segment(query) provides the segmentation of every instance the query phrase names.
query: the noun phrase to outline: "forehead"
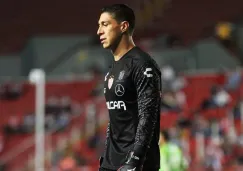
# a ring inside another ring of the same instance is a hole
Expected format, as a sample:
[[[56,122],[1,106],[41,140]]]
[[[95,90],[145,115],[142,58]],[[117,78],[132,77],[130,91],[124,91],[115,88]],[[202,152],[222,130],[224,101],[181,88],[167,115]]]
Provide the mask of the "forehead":
[[[100,15],[99,23],[106,22],[111,22],[112,23],[117,21],[113,18],[112,14],[108,13],[109,12],[105,12]]]

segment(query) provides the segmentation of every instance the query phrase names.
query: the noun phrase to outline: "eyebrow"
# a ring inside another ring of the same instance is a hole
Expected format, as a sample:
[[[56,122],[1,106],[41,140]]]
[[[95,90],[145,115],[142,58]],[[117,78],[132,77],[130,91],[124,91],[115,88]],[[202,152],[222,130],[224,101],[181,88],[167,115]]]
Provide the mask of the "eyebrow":
[[[98,25],[106,23],[109,24],[111,22],[107,21],[103,21],[99,23],[98,21]]]

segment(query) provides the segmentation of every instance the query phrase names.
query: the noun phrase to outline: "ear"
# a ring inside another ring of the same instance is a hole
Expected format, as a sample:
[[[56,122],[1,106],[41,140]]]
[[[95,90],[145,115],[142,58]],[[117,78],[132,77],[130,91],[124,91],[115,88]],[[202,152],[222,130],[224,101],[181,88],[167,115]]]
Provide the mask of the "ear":
[[[121,32],[124,33],[128,31],[129,27],[129,23],[127,21],[123,21],[121,24]]]

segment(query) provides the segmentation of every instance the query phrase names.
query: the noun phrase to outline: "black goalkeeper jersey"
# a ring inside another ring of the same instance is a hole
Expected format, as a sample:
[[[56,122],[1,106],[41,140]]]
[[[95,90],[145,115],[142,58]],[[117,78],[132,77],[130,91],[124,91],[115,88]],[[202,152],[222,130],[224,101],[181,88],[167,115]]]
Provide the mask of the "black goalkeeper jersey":
[[[160,70],[156,63],[148,54],[144,52],[138,47],[135,47],[129,51],[118,61],[114,61],[112,66],[105,77],[104,84],[104,92],[106,100],[106,104],[109,111],[109,117],[110,119],[107,130],[106,146],[104,151],[103,160],[101,167],[104,168],[116,170],[125,163],[128,152],[144,147],[148,149],[147,151],[146,158],[144,165],[148,165],[152,168],[159,168],[160,158],[158,140],[159,142],[160,122],[161,82],[161,75]]]

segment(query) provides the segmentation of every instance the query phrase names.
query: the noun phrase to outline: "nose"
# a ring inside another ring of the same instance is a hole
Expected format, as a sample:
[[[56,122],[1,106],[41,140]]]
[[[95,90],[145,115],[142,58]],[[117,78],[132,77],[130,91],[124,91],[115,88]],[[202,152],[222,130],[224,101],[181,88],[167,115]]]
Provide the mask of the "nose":
[[[99,27],[97,31],[97,35],[101,36],[99,35],[103,34],[103,30]]]

